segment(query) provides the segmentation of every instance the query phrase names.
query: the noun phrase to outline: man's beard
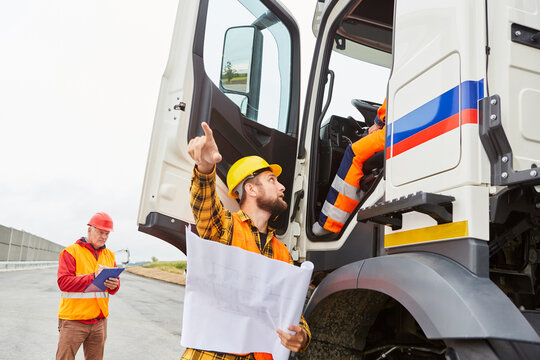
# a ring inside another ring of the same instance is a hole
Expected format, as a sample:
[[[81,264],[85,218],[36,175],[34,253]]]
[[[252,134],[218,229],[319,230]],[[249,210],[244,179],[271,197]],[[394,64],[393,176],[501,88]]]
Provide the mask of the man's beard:
[[[278,215],[287,209],[288,205],[287,204],[283,199],[279,197],[274,200],[270,200],[263,197],[258,197],[256,200],[258,207],[262,210],[268,211],[269,212],[273,215]]]

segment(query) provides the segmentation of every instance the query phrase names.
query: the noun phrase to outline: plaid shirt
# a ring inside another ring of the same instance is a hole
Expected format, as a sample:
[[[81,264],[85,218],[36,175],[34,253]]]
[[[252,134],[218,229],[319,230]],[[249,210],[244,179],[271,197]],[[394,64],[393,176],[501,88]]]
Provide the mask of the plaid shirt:
[[[191,193],[190,204],[191,205],[199,236],[205,239],[219,242],[228,245],[232,244],[233,222],[231,211],[225,209],[219,198],[215,188],[215,169],[209,174],[200,173],[195,166],[190,189]],[[225,354],[189,349],[183,355],[182,360],[241,360],[254,359],[253,354],[243,356],[239,355]],[[274,258],[272,243],[271,241],[275,234],[274,230],[268,227],[267,231],[266,244],[261,244],[260,234],[257,228],[247,214],[240,210],[237,213],[242,221],[249,222],[250,227],[259,249],[263,255],[270,258]],[[308,340],[305,347],[300,351],[304,351],[311,339],[311,334],[306,321],[302,315],[299,326],[305,330],[308,336]],[[289,255],[289,263],[293,264],[292,258]]]
[[[231,245],[232,241],[233,221],[231,212],[225,208],[221,202],[215,189],[215,167],[213,172],[209,174],[201,174],[195,167],[191,185],[191,199],[190,204],[192,208],[197,230],[200,237],[227,245]],[[274,237],[275,232],[272,228],[268,227],[267,235],[265,244],[261,244],[261,240],[259,231],[247,214],[240,210],[237,213],[243,222],[248,222],[259,249],[265,257],[273,258],[273,248],[270,240]],[[289,256],[289,263],[293,264],[292,260]]]
[[[226,354],[224,353],[205,351],[193,349],[187,349],[182,356],[181,360],[255,360],[254,354],[242,355]]]

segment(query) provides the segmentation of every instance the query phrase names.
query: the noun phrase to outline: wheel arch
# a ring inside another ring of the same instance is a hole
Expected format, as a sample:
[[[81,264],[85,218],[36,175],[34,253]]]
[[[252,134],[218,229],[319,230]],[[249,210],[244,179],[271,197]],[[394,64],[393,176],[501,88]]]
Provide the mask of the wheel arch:
[[[459,264],[443,256],[430,253],[402,253],[368,259],[349,264],[328,275],[316,289],[305,310],[305,315],[309,322],[312,314],[323,301],[341,292],[349,290],[372,290],[386,295],[394,299],[409,311],[429,339],[442,339],[487,338],[540,343],[540,338],[521,313],[501,290],[488,278],[478,277]]]

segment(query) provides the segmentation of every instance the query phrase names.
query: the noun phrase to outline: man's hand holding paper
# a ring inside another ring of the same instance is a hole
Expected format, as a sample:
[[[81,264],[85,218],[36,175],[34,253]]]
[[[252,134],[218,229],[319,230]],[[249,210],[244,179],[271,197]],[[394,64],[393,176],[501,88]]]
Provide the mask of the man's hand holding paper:
[[[298,351],[307,338],[304,330],[298,326],[313,267],[313,263],[307,262],[298,267],[237,248],[201,239],[186,229],[187,239],[189,271],[187,277],[182,336],[182,345],[189,348],[240,354],[255,352],[272,353],[275,360],[288,359],[289,350]]]
[[[288,349],[294,352],[298,352],[302,347],[307,339],[307,335],[306,335],[304,330],[299,326],[294,326],[292,325],[288,327],[288,330],[294,332],[294,335],[286,332],[280,329],[277,329],[277,332],[280,338],[282,345]]]

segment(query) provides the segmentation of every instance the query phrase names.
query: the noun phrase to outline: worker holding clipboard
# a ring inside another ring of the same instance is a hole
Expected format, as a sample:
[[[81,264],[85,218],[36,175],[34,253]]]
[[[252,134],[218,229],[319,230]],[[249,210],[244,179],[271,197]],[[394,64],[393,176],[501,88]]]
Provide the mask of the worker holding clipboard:
[[[120,282],[118,277],[123,270],[116,267],[114,253],[105,246],[109,234],[113,229],[113,223],[111,217],[107,214],[102,212],[94,214],[88,223],[88,237],[81,237],[76,243],[65,248],[60,254],[57,281],[62,294],[58,313],[59,321],[59,341],[57,350],[56,359],[75,359],[75,356],[82,343],[84,351],[85,359],[103,359],[104,347],[107,334],[107,324],[109,295],[113,295],[119,290]]]

